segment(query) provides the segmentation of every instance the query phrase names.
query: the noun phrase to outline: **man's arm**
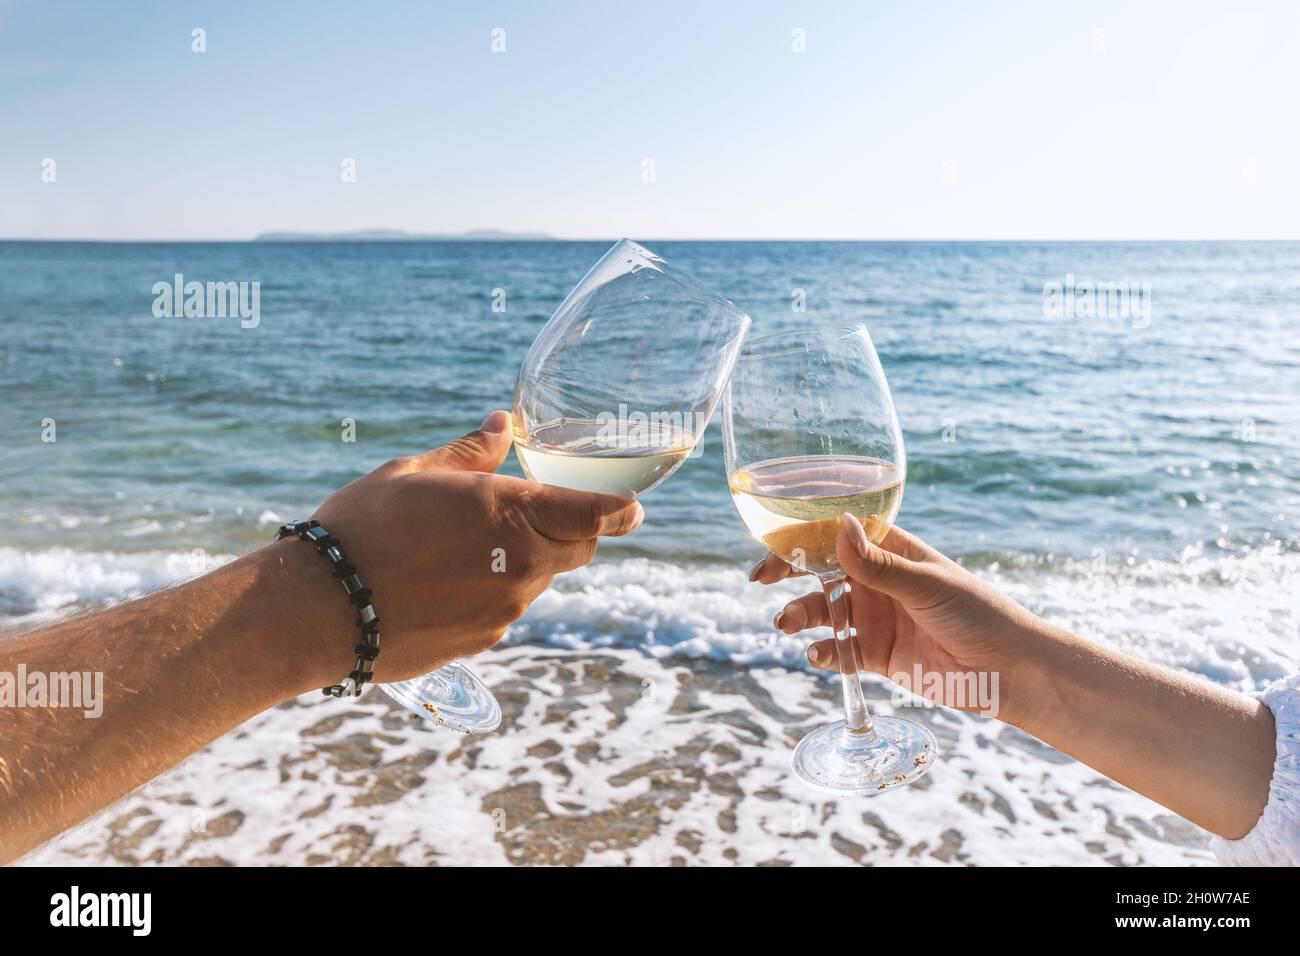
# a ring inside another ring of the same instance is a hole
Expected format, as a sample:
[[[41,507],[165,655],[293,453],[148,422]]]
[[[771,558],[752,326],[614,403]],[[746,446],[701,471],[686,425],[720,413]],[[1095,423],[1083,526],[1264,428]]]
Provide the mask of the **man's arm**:
[[[15,675],[23,664],[28,675],[73,672],[103,675],[101,715],[89,717],[83,707],[17,707],[0,710],[0,862],[7,862],[109,805],[257,713],[285,699],[334,681],[351,669],[346,641],[346,601],[329,575],[310,563],[323,561],[301,542],[290,539],[231,563],[209,575],[161,593],[0,642],[0,671]],[[334,639],[328,652],[317,645],[325,634]]]
[[[0,707],[0,863],[8,862],[101,810],[261,711],[295,695],[339,682],[355,665],[355,612],[325,559],[303,542],[290,537],[171,590],[19,636],[0,637],[0,674],[102,673],[103,714],[90,718],[82,708]],[[424,455],[395,460],[333,494],[316,513],[373,590],[382,633],[375,679],[386,682],[408,679],[492,646],[557,573],[582,566],[594,555],[597,536],[626,534],[640,524],[642,508],[632,499],[575,492],[493,474],[510,448],[508,413],[496,412],[474,433]]]

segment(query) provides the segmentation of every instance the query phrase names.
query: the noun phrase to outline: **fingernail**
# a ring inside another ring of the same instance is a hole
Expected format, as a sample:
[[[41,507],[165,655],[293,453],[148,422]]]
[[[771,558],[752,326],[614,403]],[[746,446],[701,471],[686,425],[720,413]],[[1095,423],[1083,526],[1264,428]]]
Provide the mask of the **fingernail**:
[[[489,414],[478,430],[493,433],[499,433],[504,432],[508,429],[511,420],[509,413],[503,410],[496,410]]]
[[[749,582],[755,582],[766,562],[766,558],[762,558],[754,565],[749,573]]]
[[[821,663],[822,655],[822,650],[818,645],[814,644],[808,647],[807,654],[810,663],[815,664]]]
[[[633,531],[640,527],[644,519],[644,509],[639,501],[634,501],[634,514],[629,527],[629,531]]]
[[[857,518],[850,513],[845,512],[842,516],[841,523],[842,527],[854,549],[861,557],[866,558],[869,552],[870,544],[863,527]]]
[[[773,626],[778,629],[781,629],[782,625],[782,621],[786,612],[784,608],[775,615],[773,622]]]

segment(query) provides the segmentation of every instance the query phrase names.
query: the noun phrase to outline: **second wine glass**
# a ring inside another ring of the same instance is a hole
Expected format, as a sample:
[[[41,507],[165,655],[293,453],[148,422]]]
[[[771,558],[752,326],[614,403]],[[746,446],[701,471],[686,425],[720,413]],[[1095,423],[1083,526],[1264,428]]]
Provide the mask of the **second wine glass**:
[[[845,717],[812,731],[795,749],[792,764],[795,775],[809,784],[838,794],[870,795],[913,782],[930,768],[938,750],[934,736],[921,724],[895,717],[871,717],[866,706],[854,631],[848,619],[848,582],[836,556],[836,537],[845,512],[860,519],[875,544],[884,539],[901,506],[907,468],[903,440],[885,376],[865,326],[774,333],[750,339],[738,361],[724,401],[723,425],[726,465],[732,498],[749,530],[768,549],[798,569],[817,575],[826,595],[835,634]]]

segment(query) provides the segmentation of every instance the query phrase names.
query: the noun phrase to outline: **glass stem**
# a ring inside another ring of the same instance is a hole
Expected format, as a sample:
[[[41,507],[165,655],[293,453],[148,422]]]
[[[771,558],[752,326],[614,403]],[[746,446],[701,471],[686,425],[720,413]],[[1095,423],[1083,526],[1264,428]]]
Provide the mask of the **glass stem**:
[[[820,576],[831,618],[831,625],[834,630],[837,662],[841,676],[846,732],[855,735],[875,735],[863,692],[860,674],[861,670],[854,631],[849,622],[848,594],[849,586],[846,576],[842,572]]]

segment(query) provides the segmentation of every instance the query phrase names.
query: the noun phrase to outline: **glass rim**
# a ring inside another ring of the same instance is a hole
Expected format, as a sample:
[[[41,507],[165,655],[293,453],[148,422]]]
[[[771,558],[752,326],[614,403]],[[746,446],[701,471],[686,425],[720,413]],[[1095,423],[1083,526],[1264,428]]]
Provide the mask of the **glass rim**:
[[[658,264],[668,264],[664,258],[651,250],[641,243],[628,237],[620,237],[602,255],[602,260],[621,248],[627,248],[637,257],[648,262],[652,267],[659,268]]]
[[[737,333],[725,344],[729,344],[737,336],[746,336],[753,320],[746,310],[725,295],[706,285],[689,272],[638,241],[625,236],[615,241],[570,293],[571,295],[586,284],[605,262],[613,259],[620,249],[629,252],[645,265],[693,293],[697,300],[711,303],[737,327]]]
[[[870,342],[868,329],[864,323],[857,323],[806,327],[790,330],[765,333],[747,337],[736,362],[767,358],[801,350],[797,348],[773,349],[763,348],[766,344],[779,342],[780,340],[797,338],[841,341],[861,333],[866,334]]]

